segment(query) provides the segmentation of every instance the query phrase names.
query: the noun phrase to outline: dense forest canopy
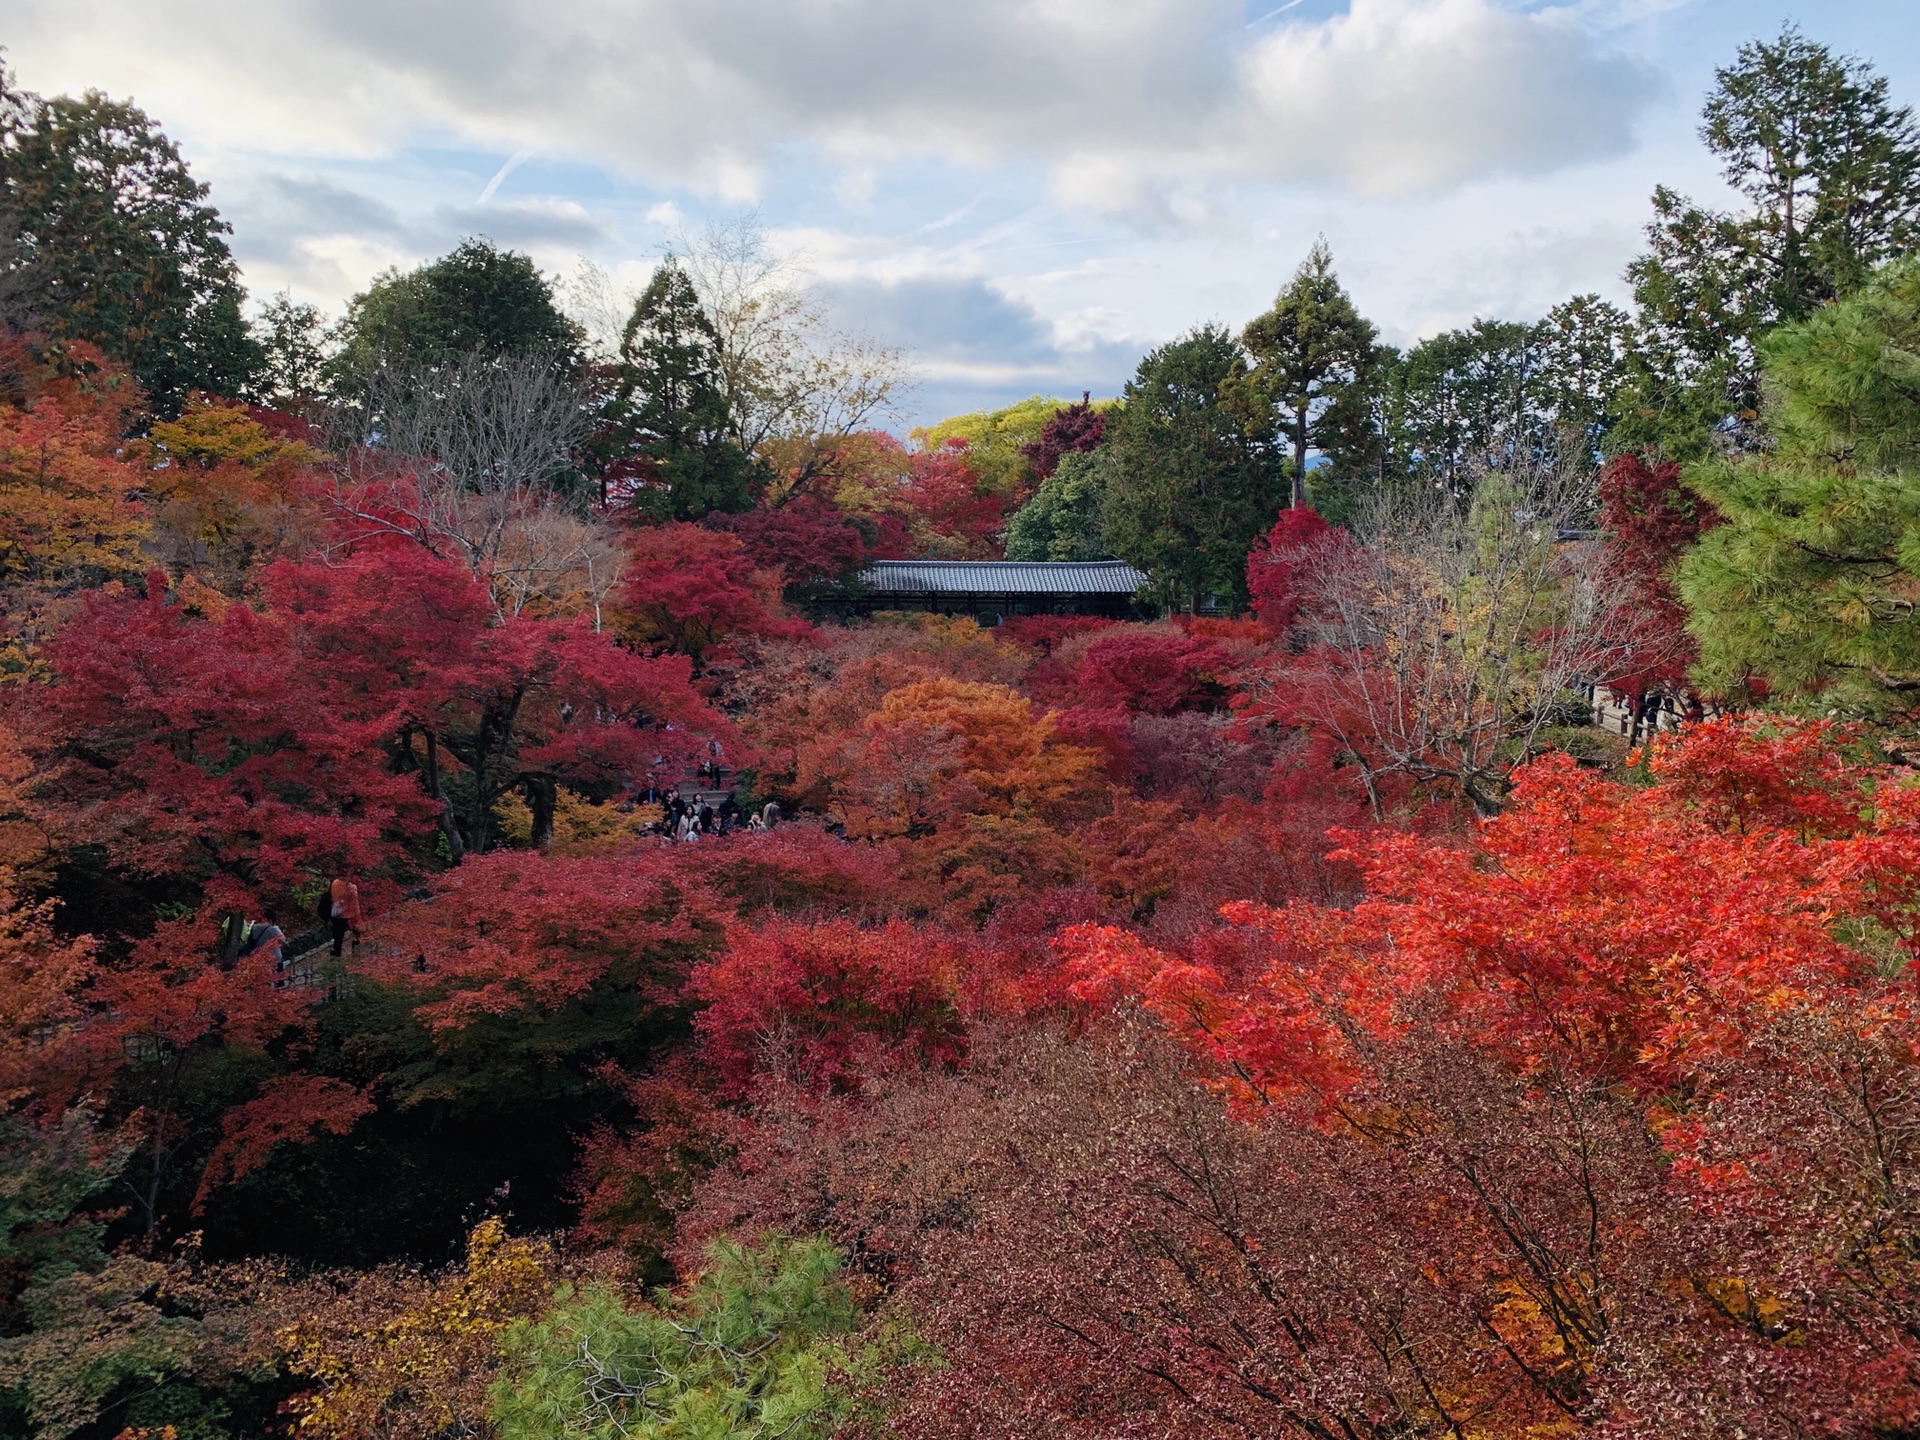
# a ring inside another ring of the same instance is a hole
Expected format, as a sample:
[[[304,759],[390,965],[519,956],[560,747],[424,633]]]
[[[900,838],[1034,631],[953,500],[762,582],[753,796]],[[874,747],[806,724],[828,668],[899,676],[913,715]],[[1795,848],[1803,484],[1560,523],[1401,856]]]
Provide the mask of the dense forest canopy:
[[[1739,209],[1656,191],[1627,309],[1583,293],[1530,322],[1488,317],[1397,351],[1354,303],[1323,241],[1244,325],[1201,324],[1146,353],[1119,397],[1042,398],[892,434],[909,357],[841,330],[750,223],[719,228],[667,255],[611,334],[580,324],[531,258],[477,236],[424,266],[381,273],[333,320],[286,294],[250,307],[208,187],[132,102],[0,92],[0,1434],[31,1440],[1132,1436],[1647,1440],[1920,1436],[1920,700],[1920,127],[1873,68],[1790,28],[1729,58],[1701,118]],[[1148,575],[1138,617],[898,613],[837,620],[871,560],[1126,560]]]

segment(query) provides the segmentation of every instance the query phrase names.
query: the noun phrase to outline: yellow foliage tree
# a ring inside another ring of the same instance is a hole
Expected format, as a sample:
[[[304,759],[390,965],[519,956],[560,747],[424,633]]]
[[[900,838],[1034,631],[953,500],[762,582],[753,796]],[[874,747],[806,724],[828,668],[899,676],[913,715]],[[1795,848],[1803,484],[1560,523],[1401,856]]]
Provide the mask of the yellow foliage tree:
[[[151,426],[151,466],[145,483],[154,509],[153,550],[178,582],[193,577],[216,592],[232,597],[244,593],[258,565],[301,535],[310,506],[301,504],[301,477],[322,459],[319,452],[303,441],[276,435],[239,405],[195,397],[176,419]]]
[[[139,576],[142,544],[149,528],[139,497],[144,478],[115,430],[113,412],[51,389],[21,406],[0,406],[0,602],[5,608],[5,636],[0,642],[0,678],[19,679],[36,674],[36,650],[58,622],[63,601],[84,590]]]
[[[304,1318],[278,1331],[278,1347],[291,1372],[311,1379],[316,1386],[295,1402],[300,1434],[325,1440],[430,1440],[447,1435],[486,1433],[487,1389],[500,1363],[500,1339],[514,1321],[535,1319],[550,1300],[557,1261],[544,1242],[509,1237],[499,1219],[487,1219],[470,1232],[464,1263],[436,1278],[392,1266],[351,1276],[339,1284],[316,1284],[306,1301]]]
[[[563,859],[612,854],[641,840],[648,825],[661,821],[665,810],[659,804],[637,804],[623,810],[613,803],[595,803],[563,788],[555,793],[550,853]],[[529,844],[533,833],[533,812],[520,795],[510,793],[498,805],[500,835],[518,844]]]
[[[1000,494],[1024,494],[1032,477],[1021,447],[1037,440],[1049,419],[1067,402],[1051,397],[1036,395],[999,409],[953,416],[912,432],[912,438],[928,449],[936,449],[953,438],[965,441],[967,460],[984,488]]]

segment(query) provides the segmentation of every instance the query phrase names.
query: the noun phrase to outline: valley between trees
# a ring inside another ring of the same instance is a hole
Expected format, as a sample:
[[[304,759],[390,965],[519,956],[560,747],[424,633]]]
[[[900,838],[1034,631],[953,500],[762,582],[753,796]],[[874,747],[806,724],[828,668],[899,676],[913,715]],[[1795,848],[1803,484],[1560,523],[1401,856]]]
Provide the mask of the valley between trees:
[[[382,274],[333,322],[284,295],[248,310],[219,215],[171,142],[131,104],[0,89],[0,1435],[46,1440],[851,1437],[1884,1437],[1920,1435],[1920,740],[1920,128],[1871,69],[1793,31],[1739,49],[1706,107],[1702,133],[1747,208],[1721,213],[1659,190],[1629,311],[1579,295],[1534,324],[1487,320],[1400,352],[1380,344],[1317,246],[1261,317],[1199,328],[1149,353],[1119,398],[1034,399],[899,436],[884,428],[909,358],[837,329],[750,224],[690,237],[609,325],[605,297],[478,237],[417,270]],[[1149,576],[1140,616],[843,614],[875,559],[1127,560]]]

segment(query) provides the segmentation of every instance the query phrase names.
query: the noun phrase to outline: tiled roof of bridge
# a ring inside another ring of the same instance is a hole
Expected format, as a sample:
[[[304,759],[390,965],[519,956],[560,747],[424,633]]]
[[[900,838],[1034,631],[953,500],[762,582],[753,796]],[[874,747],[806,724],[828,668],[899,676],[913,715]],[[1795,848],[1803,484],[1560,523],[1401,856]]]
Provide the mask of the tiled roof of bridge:
[[[1121,561],[1064,562],[950,561],[877,561],[860,572],[859,580],[870,591],[886,594],[952,594],[1131,595],[1147,583],[1147,575]]]

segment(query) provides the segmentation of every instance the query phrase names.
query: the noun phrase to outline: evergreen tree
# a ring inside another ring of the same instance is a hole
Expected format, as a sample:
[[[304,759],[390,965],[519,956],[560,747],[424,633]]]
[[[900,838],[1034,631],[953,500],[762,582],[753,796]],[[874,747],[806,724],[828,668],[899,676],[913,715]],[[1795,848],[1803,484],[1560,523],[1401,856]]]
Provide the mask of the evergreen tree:
[[[1722,519],[1681,562],[1676,580],[1700,648],[1700,680],[1707,691],[1729,692],[1757,674],[1774,696],[1788,702],[1865,715],[1911,714],[1920,698],[1920,631],[1913,626],[1914,595],[1920,592],[1920,279],[1920,258],[1893,266],[1866,289],[1772,335],[1762,347],[1769,398],[1765,420],[1777,443],[1770,452],[1697,464],[1686,470],[1686,481],[1718,507]]]
[[[1538,390],[1541,350],[1538,328],[1522,323],[1476,320],[1469,327],[1448,331],[1420,343],[1398,360],[1386,382],[1392,391],[1389,442],[1393,471],[1435,481],[1461,495],[1469,491],[1480,471],[1507,466],[1538,451],[1552,431],[1552,419],[1541,408]]]
[[[1108,481],[1102,537],[1108,551],[1148,572],[1167,599],[1195,604],[1208,595],[1244,600],[1245,559],[1254,540],[1271,525],[1278,508],[1273,500],[1285,461],[1277,457],[1274,411],[1250,394],[1246,359],[1232,334],[1209,325],[1148,354],[1124,390],[1124,405],[1108,428],[1104,448]]]
[[[1378,475],[1432,479],[1462,494],[1481,470],[1550,461],[1570,447],[1588,461],[1597,462],[1618,419],[1627,376],[1631,321],[1625,312],[1591,294],[1571,297],[1534,324],[1484,320],[1426,339],[1404,355],[1387,349],[1381,353],[1372,424],[1381,436]]]
[[[366,292],[353,297],[338,332],[338,351],[327,366],[328,379],[344,398],[360,399],[372,377],[382,369],[404,372],[440,366],[462,358],[536,357],[570,373],[581,363],[581,331],[558,309],[551,285],[526,254],[502,250],[483,238],[468,238],[446,256],[407,273],[391,270],[377,277]]]
[[[325,329],[319,310],[311,304],[295,301],[284,291],[270,299],[254,322],[253,331],[262,358],[252,385],[253,394],[266,402],[297,406],[319,396],[325,359]]]
[[[1070,451],[1059,455],[1050,474],[1041,481],[1032,499],[1007,520],[1004,549],[1006,559],[1022,561],[1085,561],[1107,557],[1101,534],[1108,475],[1102,450]]]
[[[539,1440],[566,1435],[591,1440],[700,1440],[759,1435],[824,1440],[863,1418],[848,1381],[870,1377],[882,1361],[905,1359],[910,1347],[857,1344],[860,1312],[841,1274],[842,1256],[819,1239],[784,1240],[770,1237],[751,1249],[725,1239],[708,1246],[705,1269],[682,1293],[659,1293],[651,1305],[630,1307],[615,1290],[600,1284],[561,1293],[553,1310],[537,1323],[516,1325],[506,1338],[507,1368],[493,1387],[494,1418],[503,1440]]]
[[[1910,108],[1891,103],[1886,82],[1863,61],[1837,56],[1789,26],[1776,41],[1743,45],[1734,64],[1717,72],[1717,86],[1704,107],[1701,137],[1722,163],[1725,177],[1751,204],[1747,213],[1716,212],[1662,186],[1654,193],[1648,252],[1629,267],[1642,335],[1637,349],[1628,442],[1699,455],[1715,430],[1750,428],[1761,403],[1757,344],[1774,325],[1800,319],[1856,286],[1875,265],[1911,249],[1920,237],[1920,132]]]
[[[19,307],[54,341],[86,341],[129,366],[158,413],[172,415],[192,390],[231,396],[242,391],[259,357],[241,312],[244,293],[225,238],[231,229],[207,201],[208,186],[193,179],[175,144],[140,109],[90,90],[84,96],[45,99],[13,91],[0,75],[0,207]]]
[[[1249,379],[1254,390],[1279,412],[1292,450],[1292,506],[1306,504],[1306,468],[1309,451],[1320,451],[1339,471],[1364,469],[1373,437],[1367,418],[1366,392],[1373,379],[1377,357],[1374,326],[1361,316],[1333,272],[1330,250],[1323,237],[1316,243],[1272,308],[1246,326],[1242,341],[1257,363]]]
[[[1536,363],[1532,379],[1533,402],[1554,432],[1554,444],[1584,444],[1586,459],[1598,462],[1619,419],[1623,391],[1628,382],[1633,321],[1627,312],[1593,294],[1581,294],[1557,304],[1535,328]]]
[[[686,272],[670,257],[657,268],[624,331],[619,355],[618,384],[603,437],[605,472],[637,481],[635,503],[665,518],[696,521],[714,510],[737,513],[752,505],[756,463],[732,441],[729,408],[721,377],[717,337]]]

